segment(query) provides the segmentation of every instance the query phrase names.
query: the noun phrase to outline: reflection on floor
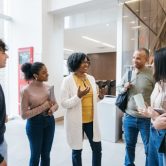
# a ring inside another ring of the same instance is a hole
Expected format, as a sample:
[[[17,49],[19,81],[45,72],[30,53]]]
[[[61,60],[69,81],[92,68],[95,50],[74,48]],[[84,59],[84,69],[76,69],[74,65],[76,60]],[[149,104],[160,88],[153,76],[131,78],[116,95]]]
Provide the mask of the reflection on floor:
[[[29,154],[29,146],[27,138],[25,132],[25,121],[18,119],[17,120],[13,120],[8,122],[7,126],[6,139],[8,143],[8,166],[28,166]],[[51,166],[71,166],[71,151],[66,142],[63,126],[63,122],[57,122],[56,125],[56,131],[52,149],[51,156]],[[125,151],[124,149],[125,147],[123,142],[115,143],[111,143],[106,141],[102,141],[103,155],[102,162],[102,166],[123,166],[123,163]],[[83,159],[83,166],[91,166],[91,150],[89,146],[89,144],[87,140],[84,141]],[[144,149],[142,144],[138,144],[137,146],[136,153],[136,165],[139,166],[143,166],[144,164]]]

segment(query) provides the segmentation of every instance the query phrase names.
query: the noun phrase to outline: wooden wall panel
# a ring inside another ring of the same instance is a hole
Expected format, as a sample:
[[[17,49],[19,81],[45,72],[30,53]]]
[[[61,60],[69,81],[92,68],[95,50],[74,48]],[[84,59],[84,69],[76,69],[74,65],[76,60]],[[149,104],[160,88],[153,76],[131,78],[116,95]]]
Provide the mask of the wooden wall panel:
[[[107,53],[102,53],[88,54],[89,59],[90,57],[91,64],[89,70],[89,74],[93,75],[94,76],[96,80],[115,80],[116,78],[116,52],[111,52]]]
[[[96,80],[116,80],[116,52],[110,52],[108,53],[102,53],[88,54],[88,56],[91,62],[90,68],[88,73],[94,76]],[[114,85],[111,89],[107,89],[107,94],[115,95],[116,91],[116,87]]]

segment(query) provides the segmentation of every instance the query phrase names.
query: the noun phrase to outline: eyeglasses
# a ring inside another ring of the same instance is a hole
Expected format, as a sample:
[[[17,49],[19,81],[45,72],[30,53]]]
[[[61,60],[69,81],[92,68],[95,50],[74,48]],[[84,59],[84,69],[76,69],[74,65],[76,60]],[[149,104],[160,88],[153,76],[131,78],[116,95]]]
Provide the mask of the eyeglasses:
[[[87,64],[90,65],[90,61],[86,61],[88,60],[80,62],[83,64]]]

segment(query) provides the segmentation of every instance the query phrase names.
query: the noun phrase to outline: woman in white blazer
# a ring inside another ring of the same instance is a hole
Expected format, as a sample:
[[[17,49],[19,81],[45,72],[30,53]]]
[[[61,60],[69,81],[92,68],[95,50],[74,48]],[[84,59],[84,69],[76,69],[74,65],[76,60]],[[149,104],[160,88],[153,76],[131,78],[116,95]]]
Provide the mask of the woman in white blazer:
[[[94,77],[87,74],[87,71],[90,64],[90,61],[86,54],[82,53],[74,53],[69,56],[67,63],[68,68],[71,73],[69,76],[65,77],[61,89],[61,105],[66,109],[64,118],[67,138],[67,141],[72,150],[72,160],[73,166],[82,166],[81,151],[82,153],[84,133],[86,133],[88,139],[92,150],[92,166],[101,166],[101,155],[102,157],[101,141],[98,123],[97,114],[97,100],[103,98],[103,93],[99,91],[99,96],[98,94],[96,85]]]

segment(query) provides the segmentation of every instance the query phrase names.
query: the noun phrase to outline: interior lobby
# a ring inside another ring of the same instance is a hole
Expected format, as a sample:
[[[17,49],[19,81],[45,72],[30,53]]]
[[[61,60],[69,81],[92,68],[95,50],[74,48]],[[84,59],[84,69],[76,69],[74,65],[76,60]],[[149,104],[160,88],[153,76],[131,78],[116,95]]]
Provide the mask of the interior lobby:
[[[99,126],[101,131],[102,153],[102,166],[124,166],[125,148],[122,120],[123,122],[123,114],[115,105],[117,93],[117,87],[126,71],[132,67],[133,52],[139,48],[145,48],[149,50],[150,56],[147,66],[153,67],[153,62],[154,50],[164,47],[166,47],[166,0],[27,0],[0,0],[0,37],[7,45],[9,58],[5,69],[0,69],[0,83],[3,87],[6,101],[6,110],[9,120],[6,124],[6,129],[5,138],[8,145],[8,166],[28,166],[30,152],[29,143],[26,134],[26,120],[23,120],[20,115],[20,105],[21,99],[20,92],[23,87],[28,84],[24,79],[21,69],[21,65],[26,62],[34,63],[38,61],[44,63],[47,67],[49,75],[48,84],[53,85],[56,99],[60,109],[54,113],[55,123],[55,134],[51,154],[51,166],[72,166],[72,154],[71,150],[67,144],[64,128],[64,113],[65,109],[60,105],[60,88],[64,78],[70,74],[67,68],[67,60],[70,55],[75,52],[83,52],[87,55],[91,63],[87,73],[94,77],[99,88],[105,88],[105,94],[104,99],[97,104],[99,120]],[[135,166],[143,166],[145,162],[144,146],[139,134],[136,150]],[[84,166],[91,166],[91,161],[92,155],[88,140],[85,137],[82,159]]]

